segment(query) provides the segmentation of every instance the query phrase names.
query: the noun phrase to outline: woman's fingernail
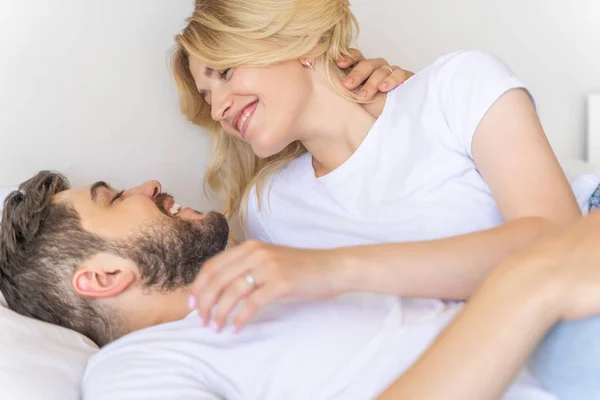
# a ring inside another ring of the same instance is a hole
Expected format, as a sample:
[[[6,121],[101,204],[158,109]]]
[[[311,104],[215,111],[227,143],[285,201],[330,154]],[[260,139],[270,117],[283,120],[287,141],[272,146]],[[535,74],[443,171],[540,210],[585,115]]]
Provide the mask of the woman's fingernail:
[[[217,321],[212,320],[209,325],[210,325],[210,328],[217,333],[220,331],[219,325],[215,322]]]
[[[194,296],[192,294],[188,299],[188,307],[193,310],[194,309],[196,308],[196,300]]]
[[[347,78],[343,81],[348,85],[352,85],[354,82],[355,81],[351,78]]]
[[[358,95],[358,97],[366,98],[366,91],[361,91]]]
[[[381,84],[380,87],[381,90],[385,90],[388,86],[389,85],[385,82]]]
[[[206,325],[203,318],[200,316],[198,316],[199,324],[202,327],[206,326]]]

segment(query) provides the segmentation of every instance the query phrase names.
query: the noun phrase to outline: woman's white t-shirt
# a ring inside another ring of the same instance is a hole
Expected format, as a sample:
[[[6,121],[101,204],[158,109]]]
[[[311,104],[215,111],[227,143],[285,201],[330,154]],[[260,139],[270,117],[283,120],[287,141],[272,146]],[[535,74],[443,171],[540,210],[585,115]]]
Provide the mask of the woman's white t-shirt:
[[[321,248],[381,242],[427,240],[494,227],[502,221],[488,187],[479,174],[470,154],[471,139],[479,122],[494,101],[509,89],[524,87],[504,64],[489,54],[478,52],[462,52],[443,57],[389,94],[383,112],[356,153],[342,166],[323,178],[315,178],[309,154],[297,159],[273,178],[269,206],[257,213],[256,197],[250,198],[248,228],[248,237],[291,246]],[[264,310],[238,336],[227,330],[220,335],[200,326],[194,314],[183,320],[146,329],[129,335],[104,348],[90,360],[83,382],[83,397],[90,400],[151,399],[317,399],[372,399],[398,377],[424,350],[461,308],[459,303],[381,295],[357,293],[318,303],[277,303]],[[506,391],[504,400],[547,400],[555,397],[541,391],[525,370]],[[576,194],[585,203],[597,184],[596,177],[583,177],[573,183]]]
[[[283,245],[311,248],[327,248],[376,243],[432,240],[496,227],[502,223],[502,218],[488,186],[478,171],[471,154],[471,141],[477,127],[485,114],[498,98],[511,89],[527,88],[501,60],[488,53],[476,51],[463,51],[444,56],[388,94],[382,113],[358,149],[344,164],[324,177],[315,177],[310,153],[305,154],[274,175],[265,186],[260,212],[256,192],[251,193],[247,212],[246,237]],[[585,213],[588,199],[600,181],[599,175],[583,175],[570,181],[581,208]]]

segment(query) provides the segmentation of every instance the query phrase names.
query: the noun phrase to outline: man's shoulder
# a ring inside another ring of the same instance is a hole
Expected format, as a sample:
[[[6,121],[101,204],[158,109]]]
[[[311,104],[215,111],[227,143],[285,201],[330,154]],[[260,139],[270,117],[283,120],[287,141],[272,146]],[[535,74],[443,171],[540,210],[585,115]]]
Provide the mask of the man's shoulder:
[[[194,377],[193,382],[187,380],[195,376],[201,375],[200,371],[195,371],[194,363],[190,362],[193,357],[193,353],[182,334],[190,336],[184,320],[145,329],[131,333],[102,348],[89,359],[82,381],[82,390],[84,394],[101,392],[110,393],[133,393],[152,385],[158,389],[167,389],[173,386],[197,385],[198,381]]]
[[[172,352],[172,348],[177,348],[181,341],[178,332],[181,333],[190,322],[184,319],[139,330],[126,335],[103,347],[89,359],[86,370],[86,375],[99,370],[103,370],[109,372],[120,369],[125,365],[133,363],[134,364],[140,360],[144,360],[143,367],[155,368],[155,366],[161,366],[169,363],[170,357],[164,357],[164,352]],[[155,362],[155,358],[161,362]]]

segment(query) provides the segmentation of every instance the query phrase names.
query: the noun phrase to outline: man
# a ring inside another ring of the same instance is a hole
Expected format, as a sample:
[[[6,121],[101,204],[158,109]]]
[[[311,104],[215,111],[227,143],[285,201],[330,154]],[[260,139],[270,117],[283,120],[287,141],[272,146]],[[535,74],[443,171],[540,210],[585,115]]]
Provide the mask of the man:
[[[219,334],[201,325],[195,312],[190,313],[187,303],[191,283],[205,260],[227,247],[228,227],[222,214],[204,214],[178,206],[155,180],[121,192],[102,182],[73,190],[62,175],[42,170],[6,199],[0,238],[0,287],[10,307],[19,313],[77,330],[104,347],[90,360],[83,383],[84,399],[309,399],[440,399],[554,399],[523,372],[513,379],[536,343],[557,319],[581,318],[600,311],[600,283],[593,241],[581,239],[599,235],[600,216],[591,216],[565,233],[540,244],[498,268],[466,307],[429,300],[403,299],[392,295],[350,294],[322,303],[286,302],[266,309],[238,335],[228,330]],[[459,315],[431,346],[436,336],[458,314]]]
[[[42,171],[21,186],[21,190],[7,198],[2,222],[0,288],[11,308],[22,314],[79,331],[102,346],[130,332],[158,324],[180,319],[190,312],[185,306],[189,294],[185,289],[191,284],[203,261],[225,248],[228,236],[228,226],[224,216],[214,213],[203,215],[191,209],[179,210],[172,197],[162,191],[159,182],[151,181],[130,190],[118,192],[102,181],[77,189],[69,189],[69,182],[59,174]]]

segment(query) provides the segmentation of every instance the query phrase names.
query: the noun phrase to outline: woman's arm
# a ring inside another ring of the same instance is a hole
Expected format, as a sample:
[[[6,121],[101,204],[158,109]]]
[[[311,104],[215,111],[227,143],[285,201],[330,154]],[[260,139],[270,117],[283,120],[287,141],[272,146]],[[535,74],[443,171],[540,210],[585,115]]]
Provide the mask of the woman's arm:
[[[505,221],[503,225],[489,230],[433,241],[349,247],[335,250],[348,290],[376,291],[409,296],[439,298],[463,300],[469,298],[493,267],[509,255],[533,242],[545,233],[580,218],[581,214],[569,184],[548,143],[530,98],[523,89],[515,89],[504,94],[488,111],[478,126],[473,138],[472,151],[474,160],[482,176],[490,188]]]
[[[475,400],[498,399],[523,365],[535,346],[558,318],[557,286],[546,284],[531,284],[531,280],[524,282],[518,273],[510,273],[504,276],[497,274],[483,285],[459,315],[440,335],[428,350],[377,399],[382,400],[402,399],[407,400],[448,399]],[[526,269],[531,266],[521,264],[513,267]]]
[[[541,284],[532,285],[530,280],[523,281],[518,272],[505,275],[498,273],[481,288],[461,313],[438,338],[419,360],[380,396],[379,400],[396,399],[410,400],[443,399],[483,400],[499,398],[506,387],[514,378],[537,343],[558,318],[557,285]],[[513,265],[517,268],[529,268],[529,265]]]
[[[468,303],[459,315],[440,335],[424,354],[396,381],[380,396],[379,400],[397,399],[410,400],[444,399],[485,400],[499,398],[521,368],[536,345],[556,321],[587,318],[600,312],[600,253],[596,250],[600,239],[600,213],[595,212],[558,234],[550,236],[507,260],[494,271]]]
[[[404,296],[462,300],[469,298],[497,264],[514,252],[527,246],[542,236],[579,218],[580,212],[571,189],[547,141],[531,100],[524,90],[514,89],[505,93],[491,106],[476,128],[471,147],[474,160],[490,188],[506,223],[496,228],[440,240],[350,247],[327,250],[302,250],[250,241],[223,253],[206,262],[196,280],[192,292],[196,296],[199,314],[207,321],[215,305],[214,320],[221,326],[240,300],[246,299],[234,322],[241,327],[262,307],[281,298],[292,297],[319,299],[350,291],[384,292]],[[245,283],[245,273],[251,273],[258,283],[256,290]]]

